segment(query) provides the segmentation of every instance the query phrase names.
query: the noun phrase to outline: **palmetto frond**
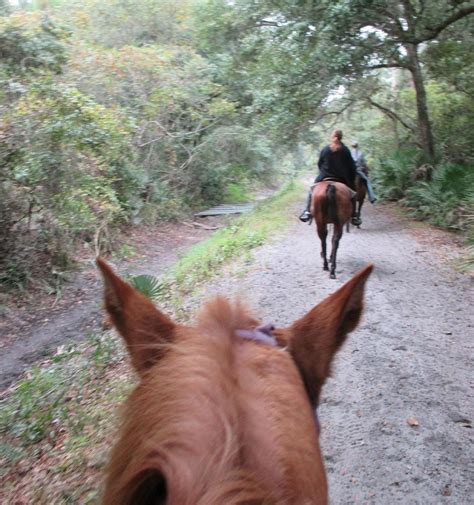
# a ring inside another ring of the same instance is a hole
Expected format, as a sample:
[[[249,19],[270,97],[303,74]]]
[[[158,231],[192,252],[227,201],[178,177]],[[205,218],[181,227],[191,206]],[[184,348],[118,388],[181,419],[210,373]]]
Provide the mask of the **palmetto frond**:
[[[146,296],[151,300],[155,300],[164,292],[165,288],[165,284],[156,277],[151,275],[137,275],[139,276],[134,276],[129,279],[129,283],[136,289],[141,293]]]

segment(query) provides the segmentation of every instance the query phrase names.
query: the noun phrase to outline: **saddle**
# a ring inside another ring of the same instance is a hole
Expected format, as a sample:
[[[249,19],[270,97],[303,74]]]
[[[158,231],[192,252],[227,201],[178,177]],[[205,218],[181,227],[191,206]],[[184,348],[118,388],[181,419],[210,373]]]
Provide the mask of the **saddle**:
[[[319,182],[314,183],[311,189],[315,186],[321,182],[336,182],[344,184],[350,191],[352,196],[352,199],[355,199],[357,193],[349,187],[345,181],[341,179],[333,177],[326,177],[321,181],[317,181]]]
[[[333,182],[337,182],[342,183],[347,185],[345,181],[342,179],[334,177],[326,177],[320,182],[328,181]]]

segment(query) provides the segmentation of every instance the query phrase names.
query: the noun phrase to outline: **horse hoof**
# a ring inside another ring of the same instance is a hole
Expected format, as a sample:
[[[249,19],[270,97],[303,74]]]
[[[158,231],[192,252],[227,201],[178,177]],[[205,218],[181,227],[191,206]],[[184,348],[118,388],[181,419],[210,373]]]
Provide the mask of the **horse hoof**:
[[[330,274],[330,278],[332,279],[336,279],[336,277],[335,273],[331,272]]]
[[[329,268],[326,264],[323,268],[324,271],[329,271]]]

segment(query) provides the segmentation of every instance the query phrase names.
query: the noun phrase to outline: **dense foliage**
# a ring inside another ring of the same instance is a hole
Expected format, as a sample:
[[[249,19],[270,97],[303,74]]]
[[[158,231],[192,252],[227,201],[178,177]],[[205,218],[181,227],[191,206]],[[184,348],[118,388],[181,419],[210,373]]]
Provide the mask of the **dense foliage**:
[[[107,2],[56,1],[45,15],[31,2],[23,3],[30,11],[17,10],[0,20],[0,283],[22,287],[32,280],[58,276],[69,268],[79,241],[97,250],[106,246],[112,229],[122,223],[153,223],[160,219],[172,219],[189,209],[241,195],[249,187],[274,178],[276,162],[292,149],[281,150],[259,127],[252,128],[246,115],[239,111],[240,104],[217,77],[217,67],[192,47],[192,2],[160,0],[136,3],[120,0]]]
[[[267,0],[147,0],[139,3],[127,0],[66,0],[0,2],[0,162],[0,283],[23,286],[31,279],[60,274],[69,267],[79,242],[100,251],[118,225],[172,219],[190,209],[229,198],[238,199],[257,182],[274,180],[279,171],[313,162],[304,144],[314,153],[326,142],[329,130],[337,124],[350,136],[356,136],[369,158],[381,198],[401,199],[417,216],[439,225],[460,229],[472,227],[474,146],[473,119],[474,44],[473,1],[361,0],[295,2]]]

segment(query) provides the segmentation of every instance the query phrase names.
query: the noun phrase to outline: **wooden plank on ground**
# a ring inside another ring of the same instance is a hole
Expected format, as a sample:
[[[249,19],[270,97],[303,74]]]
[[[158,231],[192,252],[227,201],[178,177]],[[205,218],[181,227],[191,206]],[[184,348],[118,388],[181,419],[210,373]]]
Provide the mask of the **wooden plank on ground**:
[[[200,212],[195,214],[195,216],[200,217],[213,216],[217,215],[238,214],[248,212],[254,208],[255,204],[253,203],[244,203],[242,204],[223,204]]]

